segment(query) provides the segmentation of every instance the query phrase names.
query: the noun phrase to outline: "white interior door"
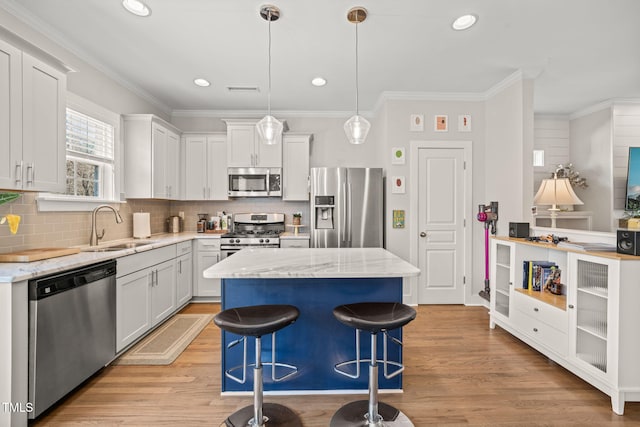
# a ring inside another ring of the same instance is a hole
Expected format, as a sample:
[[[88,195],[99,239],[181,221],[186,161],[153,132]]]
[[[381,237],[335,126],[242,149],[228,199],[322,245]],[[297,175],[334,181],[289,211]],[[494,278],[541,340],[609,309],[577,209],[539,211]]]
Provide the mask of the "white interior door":
[[[418,303],[423,304],[464,304],[465,240],[465,217],[464,213],[465,199],[465,154],[463,148],[422,148],[418,150],[418,172],[418,260],[421,273],[418,285]]]

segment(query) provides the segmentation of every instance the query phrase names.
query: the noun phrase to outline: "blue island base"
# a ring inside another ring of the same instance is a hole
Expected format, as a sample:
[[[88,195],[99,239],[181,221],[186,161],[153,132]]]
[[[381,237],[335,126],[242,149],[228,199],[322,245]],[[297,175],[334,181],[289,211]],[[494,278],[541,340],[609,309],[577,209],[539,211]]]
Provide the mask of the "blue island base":
[[[293,324],[276,333],[276,362],[298,366],[298,373],[280,382],[271,381],[271,366],[264,365],[264,391],[287,392],[366,391],[368,387],[368,364],[362,362],[359,379],[351,379],[334,371],[335,364],[356,358],[355,343],[355,330],[340,323],[333,317],[333,309],[339,305],[360,302],[402,302],[402,277],[385,278],[352,278],[222,279],[222,309],[263,304],[288,304],[296,306],[300,311],[299,319]],[[225,376],[225,370],[242,365],[242,344],[227,349],[228,344],[241,337],[222,330],[222,392],[251,392],[253,383],[252,368],[248,367],[246,381],[241,384]],[[388,380],[384,377],[382,364],[379,368],[379,389],[384,390],[402,390],[402,374]],[[360,343],[361,359],[370,358],[370,334],[362,331]],[[262,340],[262,363],[271,361],[271,336],[265,336]],[[402,353],[400,347],[389,340],[388,350],[389,360],[402,362]],[[254,363],[255,339],[248,337],[248,363]],[[389,331],[391,336],[401,340],[402,330]],[[378,357],[382,359],[382,340],[381,336],[378,340]],[[277,370],[276,377],[283,375],[285,371]],[[355,374],[355,365],[347,367]],[[235,377],[241,375],[240,370],[234,372]],[[397,368],[389,366],[390,372]]]

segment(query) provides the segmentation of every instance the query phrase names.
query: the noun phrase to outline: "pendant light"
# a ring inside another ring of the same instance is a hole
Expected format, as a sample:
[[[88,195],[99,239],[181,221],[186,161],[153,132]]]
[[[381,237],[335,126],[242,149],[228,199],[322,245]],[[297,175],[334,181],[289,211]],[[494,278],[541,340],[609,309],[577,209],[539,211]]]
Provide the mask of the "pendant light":
[[[344,125],[344,129],[348,139],[351,144],[360,144],[364,143],[371,126],[369,122],[363,117],[359,115],[358,94],[358,24],[364,21],[367,16],[367,11],[362,7],[355,7],[350,9],[347,15],[347,20],[355,25],[355,57],[356,61],[355,72],[356,77],[355,81],[356,85],[356,114],[346,121]]]
[[[263,5],[260,10],[260,14],[262,18],[268,21],[268,114],[256,124],[257,130],[264,144],[271,145],[276,144],[281,141],[284,124],[271,115],[271,28],[271,22],[279,19],[280,15],[280,10],[276,6],[270,5]]]

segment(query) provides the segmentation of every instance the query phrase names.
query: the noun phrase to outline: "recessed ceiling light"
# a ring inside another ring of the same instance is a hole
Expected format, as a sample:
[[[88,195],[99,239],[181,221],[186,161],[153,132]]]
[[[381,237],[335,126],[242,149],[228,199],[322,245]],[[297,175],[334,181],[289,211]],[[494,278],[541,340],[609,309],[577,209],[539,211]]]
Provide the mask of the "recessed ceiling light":
[[[465,30],[473,26],[477,21],[477,16],[472,14],[469,14],[458,17],[453,23],[452,26],[453,29],[458,31]]]
[[[210,82],[207,80],[203,78],[197,78],[195,79],[194,80],[194,84],[201,87],[206,87],[210,86]]]
[[[122,3],[123,7],[129,12],[138,16],[144,17],[149,16],[151,12],[148,6],[142,2],[138,0],[123,0]]]
[[[321,87],[327,84],[327,80],[321,77],[317,77],[313,79],[312,78],[311,84],[317,87]]]

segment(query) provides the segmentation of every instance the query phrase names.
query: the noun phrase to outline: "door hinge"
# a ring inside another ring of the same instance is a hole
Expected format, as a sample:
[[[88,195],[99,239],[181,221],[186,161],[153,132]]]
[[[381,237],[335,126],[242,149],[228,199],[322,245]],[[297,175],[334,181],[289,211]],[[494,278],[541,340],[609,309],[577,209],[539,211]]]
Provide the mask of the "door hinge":
[[[466,227],[466,219],[463,219],[463,228]]]
[[[466,161],[463,161],[463,170],[466,170]]]
[[[466,276],[463,276],[463,285],[466,285]]]

